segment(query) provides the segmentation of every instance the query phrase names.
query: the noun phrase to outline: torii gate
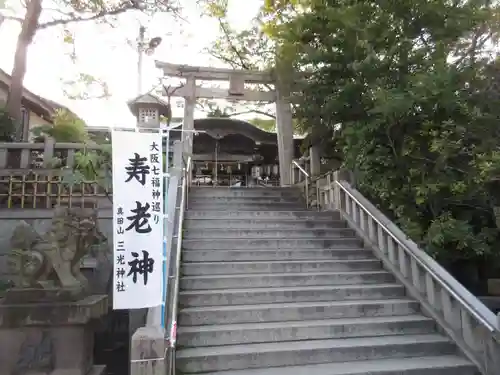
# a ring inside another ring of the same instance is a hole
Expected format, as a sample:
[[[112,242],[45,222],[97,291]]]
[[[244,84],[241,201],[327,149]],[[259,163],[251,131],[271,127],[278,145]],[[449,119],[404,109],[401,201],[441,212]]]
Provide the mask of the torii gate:
[[[156,67],[163,70],[164,77],[174,77],[185,79],[185,83],[178,87],[168,88],[163,94],[167,96],[183,97],[185,100],[183,129],[192,131],[182,132],[183,136],[184,153],[191,154],[193,145],[194,116],[196,100],[200,98],[215,99],[225,99],[233,101],[257,101],[276,102],[278,151],[281,186],[287,186],[291,184],[290,169],[293,157],[293,129],[291,105],[288,100],[288,93],[276,81],[270,72],[202,67],[167,63],[156,61]],[[229,89],[213,88],[205,88],[197,85],[197,80],[210,81],[224,81],[229,82]],[[266,91],[247,89],[244,84],[265,84],[274,86],[274,91]]]

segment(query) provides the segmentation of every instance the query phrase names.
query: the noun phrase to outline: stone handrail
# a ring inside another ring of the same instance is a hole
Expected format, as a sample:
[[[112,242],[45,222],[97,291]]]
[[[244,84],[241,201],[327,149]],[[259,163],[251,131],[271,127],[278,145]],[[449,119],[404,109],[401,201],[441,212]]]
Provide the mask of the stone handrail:
[[[345,181],[335,178],[329,190],[330,201],[354,230],[362,237],[366,244],[373,248],[386,267],[402,282],[411,296],[419,301],[424,312],[435,320],[444,331],[484,375],[500,375],[500,325],[499,318],[457,281],[442,267],[422,250],[360,193]]]
[[[306,175],[309,174],[310,176],[310,170],[307,158],[303,157],[301,158],[292,160],[290,167],[290,174],[291,184],[293,185],[297,184],[302,183],[306,180]]]
[[[334,182],[334,178],[340,175],[342,180],[345,180],[355,186],[354,182],[355,182],[354,176],[352,172],[345,170],[339,170],[337,171],[331,171],[317,175],[311,175],[311,177],[306,180],[292,180],[292,184],[301,189],[305,198],[308,203],[308,207],[315,208],[319,210],[324,209],[332,209],[334,200],[333,196]],[[292,164],[292,170],[299,169]],[[308,164],[302,164],[303,168],[307,168]],[[292,177],[298,174],[303,175],[300,173],[294,173]],[[310,173],[310,168],[305,170]]]

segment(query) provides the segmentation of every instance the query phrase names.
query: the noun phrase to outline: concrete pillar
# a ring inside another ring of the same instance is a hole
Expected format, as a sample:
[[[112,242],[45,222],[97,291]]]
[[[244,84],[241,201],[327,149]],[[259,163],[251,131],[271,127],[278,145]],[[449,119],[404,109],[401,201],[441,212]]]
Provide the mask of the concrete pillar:
[[[193,134],[194,126],[194,114],[196,102],[196,79],[192,77],[187,78],[186,87],[188,94],[185,98],[183,129],[188,131],[184,132],[182,138],[183,140],[183,154],[188,155],[192,155],[194,132]]]
[[[315,176],[320,175],[321,162],[320,161],[320,149],[318,145],[313,145],[309,150],[309,154],[310,158],[309,160],[310,168],[310,172],[311,176]]]
[[[278,88],[277,93],[276,109],[277,107],[277,127],[278,149],[280,176],[280,180],[281,186],[286,186],[291,184],[291,178],[290,169],[294,154],[293,139],[293,127],[291,106],[287,99]]]

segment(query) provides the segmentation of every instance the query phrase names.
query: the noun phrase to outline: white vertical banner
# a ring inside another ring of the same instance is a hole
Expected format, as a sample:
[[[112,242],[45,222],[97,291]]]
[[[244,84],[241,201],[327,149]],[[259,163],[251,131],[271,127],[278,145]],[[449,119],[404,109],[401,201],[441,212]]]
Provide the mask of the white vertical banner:
[[[163,289],[163,194],[164,190],[162,140],[161,133],[143,133],[128,131],[113,131],[112,136],[113,213],[114,275],[113,309],[132,309],[153,307],[162,305]]]

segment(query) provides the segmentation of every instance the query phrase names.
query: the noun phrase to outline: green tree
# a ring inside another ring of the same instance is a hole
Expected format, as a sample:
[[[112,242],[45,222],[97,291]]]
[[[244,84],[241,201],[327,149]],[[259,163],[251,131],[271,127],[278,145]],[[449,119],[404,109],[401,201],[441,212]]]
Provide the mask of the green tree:
[[[228,22],[228,0],[200,0],[205,6],[205,13],[217,21],[219,28],[219,36],[207,50],[208,53],[223,63],[237,70],[273,71],[275,64],[275,41],[266,35],[264,13],[260,12],[253,18],[250,29],[238,31]],[[248,102],[240,101],[238,107],[246,109],[242,111],[237,111],[232,107],[224,110],[232,116],[254,113],[268,118],[257,118],[250,120],[250,122],[266,131],[275,131],[275,125],[276,117],[275,113],[267,108],[270,103],[262,102]],[[256,85],[259,90],[274,90],[273,85]]]
[[[217,20],[219,27],[219,36],[206,52],[234,69],[268,71],[272,74],[288,75],[290,71],[285,74],[283,67],[277,64],[276,58],[279,53],[280,47],[272,32],[284,16],[286,7],[282,4],[283,8],[277,9],[266,3],[252,20],[250,28],[238,31],[229,24],[228,17],[228,0],[203,0],[206,14]],[[240,102],[240,106],[249,109],[242,112],[233,111],[233,115],[247,113],[253,113],[264,116],[248,120],[255,125],[263,130],[276,132],[276,116],[274,112],[265,108],[270,104],[261,102],[253,103]],[[304,134],[308,129],[294,116],[294,134]],[[260,90],[275,90],[274,85],[258,85]]]
[[[87,1],[71,0],[57,0],[49,7],[43,8],[43,0],[29,0],[25,2],[26,9],[22,17],[5,15],[2,19],[14,20],[21,24],[21,30],[18,37],[11,80],[6,107],[7,111],[16,124],[16,139],[21,140],[23,132],[21,126],[21,103],[24,77],[26,73],[28,49],[37,33],[43,30],[54,27],[63,27],[65,32],[64,40],[70,44],[73,38],[68,28],[77,23],[88,22],[112,23],[121,15],[128,12],[139,12],[149,14],[160,12],[173,12],[177,10],[176,1],[164,0],[151,0],[143,1],[129,0],[111,1],[91,0]],[[80,80],[95,83],[97,79],[90,79],[87,74]]]
[[[35,142],[43,142],[46,137],[52,137],[56,142],[87,143],[90,139],[85,122],[69,111],[68,110],[60,109],[56,113],[53,119],[53,124],[47,124],[38,126],[32,129],[32,133],[35,138]]]
[[[111,145],[108,133],[89,134],[86,124],[74,114],[67,110],[58,110],[53,119],[53,124],[37,126],[32,131],[35,142],[44,142],[47,137],[51,137],[56,142],[79,143],[89,146],[75,153],[74,158],[74,165],[71,167],[62,167],[63,183],[73,185],[86,181],[87,182],[94,181],[106,192],[110,191],[112,181],[111,176],[112,165],[111,164]],[[66,155],[57,154],[51,164],[55,167],[61,166]]]
[[[275,45],[274,40],[270,38],[265,34],[263,13],[261,12],[255,16],[249,29],[238,31],[228,22],[228,0],[202,0],[200,1],[205,7],[205,13],[216,20],[219,26],[220,35],[213,44],[206,50],[209,54],[228,65],[233,69],[262,70],[272,69],[274,67],[275,53]]]
[[[359,189],[395,219],[411,237],[422,244],[433,255],[447,264],[463,260],[478,260],[495,251],[499,243],[498,229],[495,223],[494,207],[500,204],[498,200],[499,154],[498,99],[498,62],[488,58],[488,44],[497,41],[499,12],[496,2],[476,0],[458,2],[402,0],[396,2],[387,0],[285,1],[267,1],[268,32],[277,44],[281,62],[292,65],[295,71],[308,73],[293,86],[296,116],[309,132],[319,131],[332,147],[341,151],[345,166],[356,173]]]

